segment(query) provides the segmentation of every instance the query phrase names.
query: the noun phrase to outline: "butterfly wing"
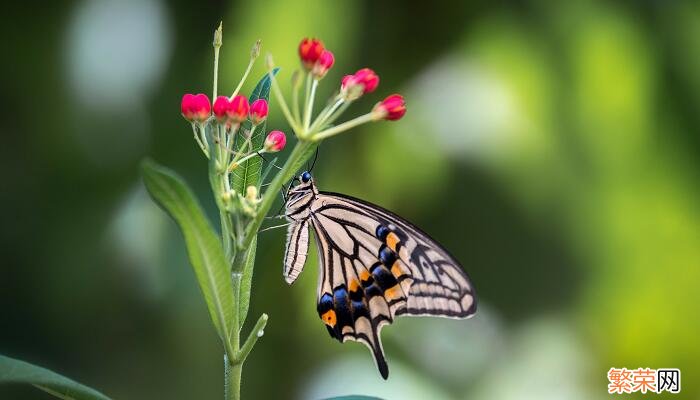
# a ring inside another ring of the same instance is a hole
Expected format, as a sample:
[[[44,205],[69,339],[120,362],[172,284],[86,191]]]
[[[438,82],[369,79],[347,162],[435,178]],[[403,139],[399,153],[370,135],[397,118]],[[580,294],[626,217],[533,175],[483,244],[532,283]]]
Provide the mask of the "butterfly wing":
[[[332,193],[320,193],[313,204],[309,220],[314,230],[321,263],[318,293],[318,312],[332,336],[340,341],[353,340],[362,342],[370,348],[382,376],[386,379],[388,372],[380,338],[380,330],[400,315],[430,315],[457,318],[467,318],[476,312],[476,297],[470,280],[457,261],[441,246],[418,228],[392,213],[379,207],[351,197]]]
[[[308,254],[309,242],[309,224],[308,220],[296,221],[290,224],[288,228],[287,242],[284,260],[284,268],[283,275],[287,283],[290,284],[294,282],[303,269]]]

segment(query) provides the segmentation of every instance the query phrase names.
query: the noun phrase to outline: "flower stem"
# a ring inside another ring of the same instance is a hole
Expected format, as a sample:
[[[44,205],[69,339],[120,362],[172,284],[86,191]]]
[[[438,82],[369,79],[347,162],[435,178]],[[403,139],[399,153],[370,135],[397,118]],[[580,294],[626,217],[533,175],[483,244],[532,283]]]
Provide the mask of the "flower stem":
[[[268,62],[268,67],[269,69],[268,74],[271,80],[272,90],[276,98],[280,105],[280,107],[288,122],[297,135],[298,137],[301,132],[301,127],[297,126],[297,121],[293,118],[287,105],[278,83],[273,73],[273,65],[270,59]],[[269,55],[268,58],[272,58]]]
[[[327,106],[318,116],[314,122],[309,129],[310,133],[320,128],[324,128],[325,124],[329,117],[333,115],[333,113],[346,101],[342,97],[337,100],[330,106]]]
[[[370,112],[354,119],[348,121],[336,126],[325,130],[313,135],[312,140],[317,141],[322,140],[346,130],[350,129],[356,126],[369,122],[373,120],[373,113]]]
[[[304,128],[308,133],[309,129],[311,116],[314,104],[314,100],[317,87],[319,82],[317,79],[313,79],[311,84],[311,88],[308,94],[307,102],[305,110],[304,123]],[[309,75],[309,79],[311,79]]]
[[[222,45],[222,22],[220,22],[219,26],[215,32],[214,37],[213,45],[214,51],[214,60],[213,87],[213,91],[212,102],[216,99],[217,95],[218,85],[218,73],[219,55],[220,49]]]

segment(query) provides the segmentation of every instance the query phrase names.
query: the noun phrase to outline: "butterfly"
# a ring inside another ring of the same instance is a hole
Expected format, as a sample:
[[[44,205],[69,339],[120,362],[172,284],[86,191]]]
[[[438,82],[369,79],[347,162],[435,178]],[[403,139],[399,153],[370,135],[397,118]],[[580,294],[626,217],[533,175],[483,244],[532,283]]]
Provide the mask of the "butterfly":
[[[317,310],[331,337],[343,342],[349,340],[358,341],[369,347],[382,378],[387,379],[389,371],[380,337],[382,327],[392,323],[397,316],[436,316],[452,318],[469,318],[476,312],[477,300],[472,283],[456,259],[425,233],[407,221],[380,207],[346,195],[318,191],[310,172],[303,172],[299,178],[299,183],[288,190],[285,215],[289,223],[283,275],[288,284],[292,284],[303,270],[309,248],[309,230],[313,227],[320,264],[317,300]]]

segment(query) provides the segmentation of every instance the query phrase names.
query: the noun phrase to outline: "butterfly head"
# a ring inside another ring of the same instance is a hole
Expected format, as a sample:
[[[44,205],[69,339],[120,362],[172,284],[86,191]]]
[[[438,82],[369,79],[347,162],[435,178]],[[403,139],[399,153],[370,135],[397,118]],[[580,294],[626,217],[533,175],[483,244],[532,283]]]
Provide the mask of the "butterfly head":
[[[294,179],[299,183],[290,187],[286,197],[287,199],[286,205],[288,210],[297,207],[303,207],[311,202],[318,192],[313,180],[311,173],[305,170],[299,177]]]
[[[312,180],[312,176],[310,172],[309,171],[305,171],[300,175],[300,179],[302,183],[307,183],[311,181]]]

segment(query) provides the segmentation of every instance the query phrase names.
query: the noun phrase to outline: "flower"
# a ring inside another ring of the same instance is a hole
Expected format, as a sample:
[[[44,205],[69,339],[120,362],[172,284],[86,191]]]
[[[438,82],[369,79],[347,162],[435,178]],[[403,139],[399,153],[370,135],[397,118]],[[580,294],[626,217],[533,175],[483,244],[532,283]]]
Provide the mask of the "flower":
[[[257,125],[263,122],[267,117],[269,108],[266,99],[258,99],[253,102],[250,108],[250,117],[253,125]]]
[[[195,121],[204,122],[211,115],[211,106],[209,98],[204,94],[198,94],[194,95],[188,93],[183,96],[181,103],[181,112],[184,118],[190,121]]]
[[[334,56],[332,52],[328,50],[323,50],[323,51],[316,62],[313,68],[312,72],[316,79],[322,79],[333,65],[334,63]]]
[[[231,102],[227,96],[218,96],[215,101],[213,107],[213,112],[217,119],[217,120],[221,121],[225,120],[228,116],[227,115],[228,111],[231,106]]]
[[[320,40],[312,38],[305,38],[300,42],[298,50],[299,55],[303,65],[307,70],[311,70],[315,64],[318,60],[324,50],[324,45]]]
[[[227,111],[227,115],[232,121],[237,122],[242,122],[247,118],[250,106],[246,97],[242,95],[237,95],[231,100]]]
[[[285,133],[281,131],[276,130],[270,132],[266,138],[264,144],[264,150],[267,152],[277,152],[281,150],[285,147],[286,143],[286,138]]]
[[[377,87],[379,83],[379,77],[374,71],[368,68],[359,69],[354,75],[347,75],[342,78],[341,85],[341,89],[347,100],[354,100],[360,97],[361,95],[373,92]]]
[[[372,112],[375,120],[384,119],[393,121],[402,118],[406,111],[406,107],[404,97],[398,94],[392,94],[379,103],[374,107]]]

